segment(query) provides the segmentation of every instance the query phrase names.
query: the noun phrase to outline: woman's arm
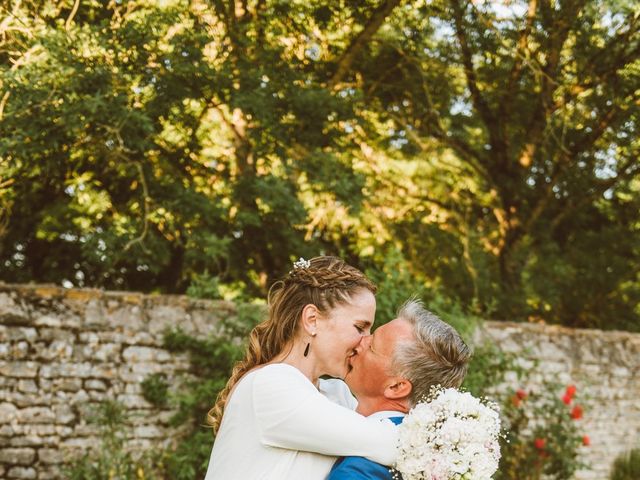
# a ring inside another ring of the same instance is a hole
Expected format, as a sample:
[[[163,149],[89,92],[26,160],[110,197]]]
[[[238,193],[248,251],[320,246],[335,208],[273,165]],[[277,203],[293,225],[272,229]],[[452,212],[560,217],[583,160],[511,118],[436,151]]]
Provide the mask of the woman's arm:
[[[366,418],[355,412],[335,404],[322,395],[301,372],[289,365],[278,364],[264,367],[256,374],[253,385],[253,402],[262,442],[266,445],[294,450],[306,451],[335,456],[362,456],[385,465],[393,465],[396,457],[397,427],[390,422]]]

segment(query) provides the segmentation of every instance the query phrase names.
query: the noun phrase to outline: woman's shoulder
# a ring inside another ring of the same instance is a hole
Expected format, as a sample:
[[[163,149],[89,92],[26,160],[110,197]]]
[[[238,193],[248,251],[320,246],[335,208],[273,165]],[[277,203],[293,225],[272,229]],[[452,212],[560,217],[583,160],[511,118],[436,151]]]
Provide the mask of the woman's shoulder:
[[[319,394],[319,392],[307,377],[299,370],[291,365],[280,363],[275,363],[262,366],[249,374],[253,377],[250,381],[252,385],[253,394],[259,397],[272,397],[276,398],[282,395],[290,395],[293,397],[300,395],[307,395],[311,393]]]
[[[247,375],[253,375],[256,380],[291,379],[289,380],[300,382],[311,383],[307,377],[298,369],[290,365],[283,363],[273,363],[264,365],[257,368]]]

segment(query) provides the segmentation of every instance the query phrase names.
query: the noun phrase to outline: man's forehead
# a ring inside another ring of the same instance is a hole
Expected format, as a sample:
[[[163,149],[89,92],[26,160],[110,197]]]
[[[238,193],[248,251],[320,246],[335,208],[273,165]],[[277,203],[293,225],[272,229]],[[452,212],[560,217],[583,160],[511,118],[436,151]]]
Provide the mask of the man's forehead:
[[[411,324],[402,318],[396,318],[379,327],[373,334],[372,341],[379,346],[383,343],[388,344],[394,344],[399,340],[405,340],[413,337],[413,328]]]

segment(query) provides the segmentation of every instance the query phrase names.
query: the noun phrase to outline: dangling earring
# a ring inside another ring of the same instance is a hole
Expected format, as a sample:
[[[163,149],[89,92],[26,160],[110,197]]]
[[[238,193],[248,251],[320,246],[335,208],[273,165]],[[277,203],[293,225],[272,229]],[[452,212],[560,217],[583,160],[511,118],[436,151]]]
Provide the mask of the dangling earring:
[[[304,353],[303,352],[304,357],[307,357],[310,349],[310,342],[308,342],[305,348]],[[311,333],[312,337],[315,337],[316,333],[316,332]]]

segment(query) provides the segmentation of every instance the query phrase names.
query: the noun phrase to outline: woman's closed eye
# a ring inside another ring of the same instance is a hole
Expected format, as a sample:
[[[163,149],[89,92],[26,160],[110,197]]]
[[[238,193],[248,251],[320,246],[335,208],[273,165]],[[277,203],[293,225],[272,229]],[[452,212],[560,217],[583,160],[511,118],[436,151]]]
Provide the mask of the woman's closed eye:
[[[370,333],[370,328],[369,324],[365,324],[363,325],[359,324],[355,324],[354,326],[360,335],[369,335]]]

